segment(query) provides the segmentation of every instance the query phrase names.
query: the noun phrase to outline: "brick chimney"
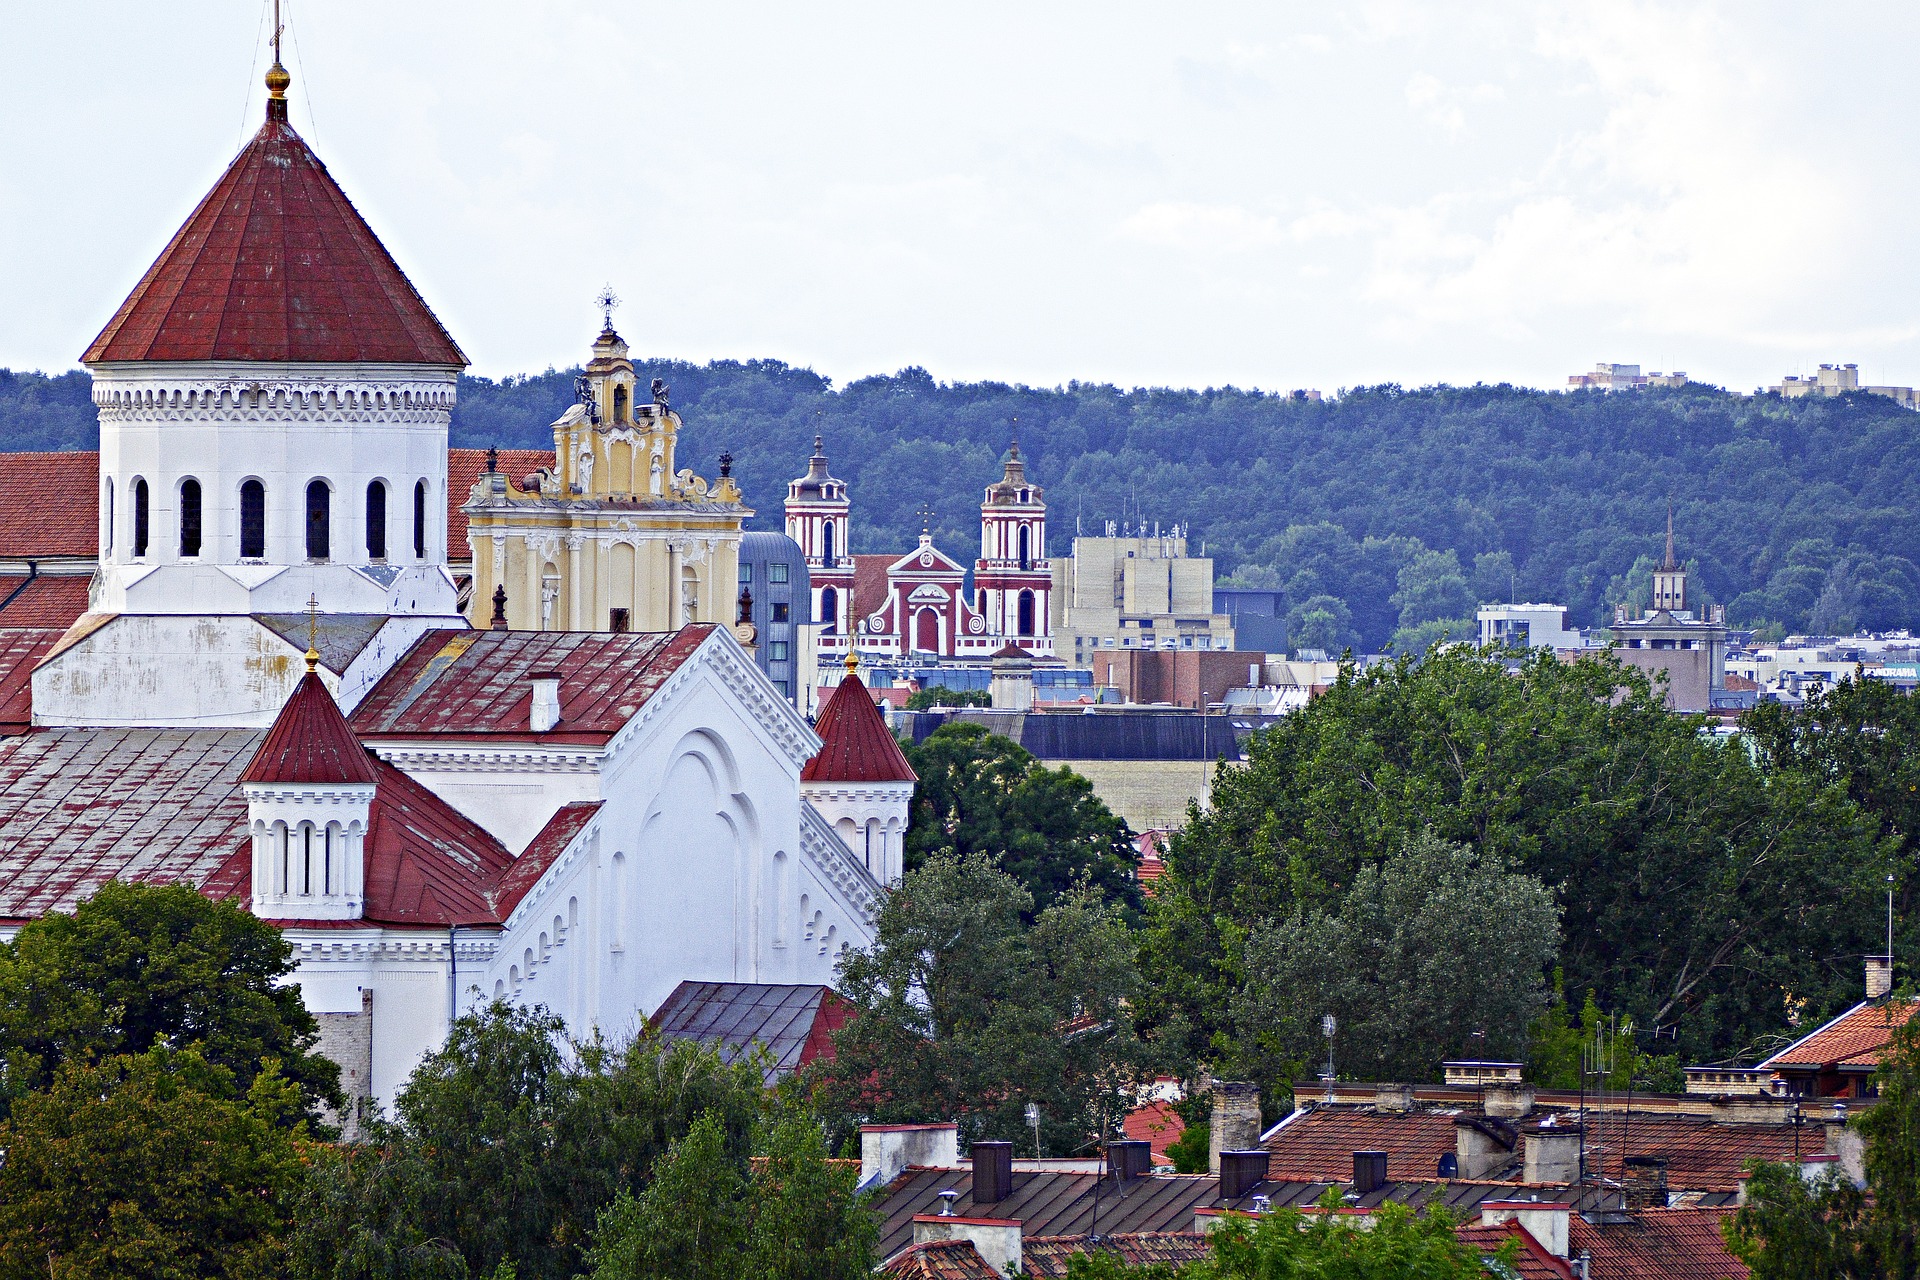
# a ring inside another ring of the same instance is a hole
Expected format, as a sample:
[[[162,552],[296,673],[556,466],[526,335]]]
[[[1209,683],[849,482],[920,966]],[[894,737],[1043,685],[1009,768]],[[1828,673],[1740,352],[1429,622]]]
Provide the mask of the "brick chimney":
[[[1579,1180],[1583,1128],[1578,1123],[1534,1126],[1523,1135],[1523,1181],[1530,1183],[1573,1183]]]
[[[860,1130],[862,1160],[860,1186],[885,1185],[910,1165],[951,1168],[958,1166],[957,1124],[912,1125],[862,1126]]]
[[[1893,982],[1893,958],[1885,955],[1870,955],[1865,957],[1865,993],[1868,1000],[1883,999],[1891,993]]]
[[[1375,1109],[1381,1112],[1402,1113],[1412,1110],[1414,1103],[1414,1089],[1411,1084],[1399,1083],[1380,1083],[1375,1086]]]
[[[1668,1207],[1667,1158],[1663,1156],[1648,1155],[1624,1157],[1623,1189],[1627,1210],[1634,1211],[1650,1208],[1663,1209]]]
[[[1216,1081],[1212,1089],[1213,1107],[1210,1124],[1210,1172],[1217,1174],[1221,1171],[1221,1152],[1250,1149],[1258,1145],[1261,1129],[1260,1096],[1257,1085],[1245,1082]]]

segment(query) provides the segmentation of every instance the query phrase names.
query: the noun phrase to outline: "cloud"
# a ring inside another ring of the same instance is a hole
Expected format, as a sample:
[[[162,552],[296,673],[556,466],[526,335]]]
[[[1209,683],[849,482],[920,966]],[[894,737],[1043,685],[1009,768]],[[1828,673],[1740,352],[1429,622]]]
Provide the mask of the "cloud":
[[[1451,87],[1430,73],[1420,72],[1410,78],[1404,92],[1407,104],[1429,122],[1441,128],[1452,138],[1458,139],[1465,131],[1467,122],[1466,106],[1470,103],[1498,102],[1504,99],[1505,93],[1499,86],[1483,83],[1466,88]]]
[[[1328,205],[1319,206],[1289,220],[1232,205],[1214,205],[1186,202],[1159,202],[1140,208],[1121,222],[1116,231],[1121,239],[1197,253],[1230,254],[1295,245],[1317,239],[1350,235],[1365,225],[1364,220]]]

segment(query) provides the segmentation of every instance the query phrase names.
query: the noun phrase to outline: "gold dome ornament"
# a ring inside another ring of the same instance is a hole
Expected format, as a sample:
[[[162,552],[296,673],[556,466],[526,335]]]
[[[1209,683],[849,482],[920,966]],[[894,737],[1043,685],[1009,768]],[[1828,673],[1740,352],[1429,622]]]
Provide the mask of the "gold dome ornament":
[[[291,80],[290,75],[277,59],[266,73],[265,83],[271,97],[275,99],[284,99]]]

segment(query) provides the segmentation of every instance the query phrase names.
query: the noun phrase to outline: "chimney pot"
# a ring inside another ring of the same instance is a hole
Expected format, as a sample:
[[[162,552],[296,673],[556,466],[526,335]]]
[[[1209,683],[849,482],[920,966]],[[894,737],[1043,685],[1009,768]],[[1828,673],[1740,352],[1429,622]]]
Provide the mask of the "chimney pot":
[[[1627,1210],[1632,1211],[1649,1208],[1668,1208],[1667,1168],[1669,1163],[1665,1156],[1648,1155],[1624,1157],[1624,1192]]]
[[[1107,1143],[1107,1171],[1120,1181],[1126,1181],[1149,1174],[1152,1166],[1151,1143],[1141,1140],[1118,1140]]]
[[[1893,957],[1882,955],[1865,956],[1865,993],[1869,1000],[1880,999],[1890,995],[1893,984]]]
[[[535,672],[530,675],[532,690],[530,717],[531,732],[542,733],[552,730],[561,720],[560,688],[561,676],[560,672]]]

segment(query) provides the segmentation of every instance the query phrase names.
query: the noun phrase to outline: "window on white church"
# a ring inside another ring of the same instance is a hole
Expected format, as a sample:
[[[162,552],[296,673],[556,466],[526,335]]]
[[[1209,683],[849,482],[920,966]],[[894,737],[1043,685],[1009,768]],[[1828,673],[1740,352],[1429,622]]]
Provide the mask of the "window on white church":
[[[114,485],[110,476],[105,483],[104,495],[105,523],[105,550],[111,552],[114,545]]]
[[[427,554],[427,523],[426,519],[428,488],[426,480],[419,480],[414,487],[413,537],[415,559],[425,559]]]
[[[200,554],[202,538],[202,491],[198,480],[188,478],[182,482],[180,490],[179,553],[182,557],[196,557]]]
[[[825,632],[830,633],[834,631],[837,625],[838,613],[838,602],[837,591],[831,587],[823,589],[820,602],[821,621]]]
[[[1022,636],[1031,636],[1035,634],[1035,594],[1029,590],[1020,591],[1018,602],[1018,633]]]
[[[368,558],[373,561],[385,561],[387,552],[387,488],[384,482],[375,479],[367,485],[365,505],[365,545]]]
[[[324,481],[316,479],[307,486],[305,534],[306,557],[311,561],[326,561],[330,555],[330,489]]]
[[[1022,525],[1018,533],[1018,556],[1021,568],[1026,569],[1031,568],[1031,554],[1030,527]]]
[[[143,478],[135,481],[133,487],[134,506],[133,521],[133,543],[132,552],[135,557],[143,557],[147,553],[149,537],[149,486]]]
[[[826,567],[833,567],[835,562],[835,531],[833,522],[829,521],[824,525],[823,540],[823,562]]]
[[[257,559],[265,557],[265,496],[262,482],[250,479],[242,484],[240,495],[240,556],[247,559]]]

